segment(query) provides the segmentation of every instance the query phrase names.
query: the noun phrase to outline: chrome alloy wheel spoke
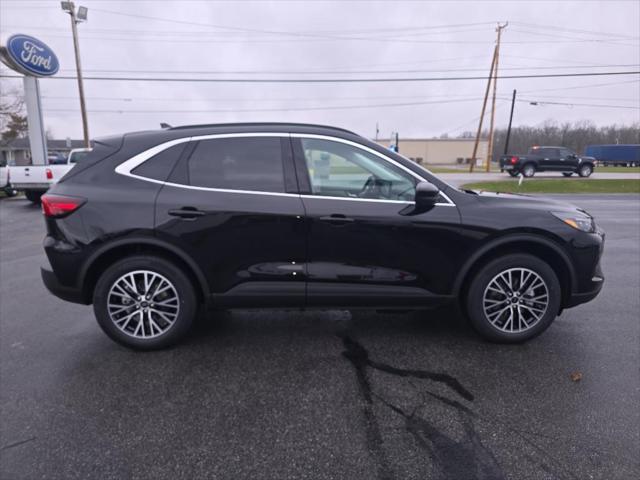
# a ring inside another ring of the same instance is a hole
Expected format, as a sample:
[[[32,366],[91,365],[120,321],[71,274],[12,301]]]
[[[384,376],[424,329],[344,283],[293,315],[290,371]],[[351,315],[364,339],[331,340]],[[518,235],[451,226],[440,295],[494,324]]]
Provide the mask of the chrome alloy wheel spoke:
[[[107,303],[107,308],[111,321],[124,333],[135,338],[148,339],[164,334],[175,323],[180,311],[180,303],[177,291],[173,284],[165,277],[155,272],[147,270],[136,270],[120,277],[113,284],[108,294]]]
[[[530,329],[540,321],[546,312],[549,304],[549,291],[545,282],[539,274],[529,268],[510,268],[499,273],[487,284],[483,297],[483,308],[485,317],[496,329],[509,333],[519,333]]]

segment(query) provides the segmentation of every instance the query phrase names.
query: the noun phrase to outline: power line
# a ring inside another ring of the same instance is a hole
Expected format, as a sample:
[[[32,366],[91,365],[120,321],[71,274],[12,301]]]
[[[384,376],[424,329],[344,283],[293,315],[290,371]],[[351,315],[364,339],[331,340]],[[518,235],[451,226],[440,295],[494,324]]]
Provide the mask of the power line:
[[[477,97],[475,98],[452,100],[442,100],[418,102],[391,103],[379,104],[351,105],[341,105],[310,107],[285,107],[252,109],[218,109],[188,110],[183,109],[177,110],[134,110],[106,109],[88,110],[92,113],[151,113],[158,114],[181,113],[236,113],[259,112],[294,111],[333,110],[354,109],[362,109],[392,107],[399,107],[429,105],[434,104],[460,103],[464,102],[477,101]],[[67,112],[75,112],[77,109],[70,109],[44,108],[48,111]]]
[[[610,36],[610,37],[614,36],[621,37],[628,39],[637,39],[637,36],[632,36],[623,34],[607,32],[601,32],[589,30],[569,28],[562,26],[557,26],[532,23],[515,21],[510,22],[516,25],[520,25],[542,29],[550,29],[556,31],[561,30],[569,32],[580,33],[592,35]]]
[[[619,45],[636,46],[635,44],[633,45],[621,42],[630,40],[623,38],[585,38],[570,36],[562,35],[554,33],[548,33],[538,32],[527,30],[521,28],[516,25],[513,29],[519,33],[523,33],[529,35],[548,37],[556,38],[569,39],[578,42],[586,42],[605,43],[615,45]],[[640,40],[640,39],[632,39],[635,40]]]
[[[128,81],[206,83],[329,83],[387,83],[410,82],[453,81],[478,80],[486,80],[486,77],[480,76],[458,77],[432,77],[374,78],[296,78],[280,79],[258,78],[185,78],[163,77],[121,77],[85,76],[85,80],[104,81]],[[579,72],[517,75],[503,75],[496,78],[500,79],[522,79],[545,78],[557,78],[603,76],[639,75],[640,71],[619,71],[615,72],[593,72],[583,73]],[[54,76],[49,78],[57,80],[75,80],[76,76]],[[0,74],[1,78],[23,78],[19,75],[14,75]]]
[[[583,103],[572,103],[549,101],[540,101],[534,98],[528,99],[522,98],[515,101],[529,103],[534,103],[537,105],[554,105],[569,106],[573,107],[576,106],[591,107],[610,108],[629,109],[640,110],[640,106],[614,105],[595,104]]]
[[[105,73],[126,73],[135,74],[139,73],[160,74],[214,74],[218,75],[237,74],[351,74],[403,73],[435,73],[466,72],[483,71],[486,69],[474,68],[459,68],[455,69],[443,69],[433,70],[429,69],[383,70],[275,70],[230,70],[226,71],[206,70],[151,70],[111,69],[85,69],[84,72]],[[529,66],[505,67],[501,70],[551,70],[561,68],[574,68],[578,69],[587,68],[603,68],[638,67],[640,64],[610,64],[608,65],[581,65]],[[74,71],[74,69],[61,69],[61,71]]]
[[[640,82],[640,79],[634,80],[619,82],[611,82],[595,84],[582,85],[563,87],[559,87],[541,89],[527,90],[520,93],[531,93],[549,91],[553,91],[570,90],[588,88],[620,85],[627,84],[636,83]]]

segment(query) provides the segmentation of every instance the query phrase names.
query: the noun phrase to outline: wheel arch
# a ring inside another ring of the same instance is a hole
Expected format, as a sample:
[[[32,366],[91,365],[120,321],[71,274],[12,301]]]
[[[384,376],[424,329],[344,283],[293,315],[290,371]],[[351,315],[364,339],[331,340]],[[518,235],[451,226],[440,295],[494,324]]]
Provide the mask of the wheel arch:
[[[510,234],[494,239],[482,247],[469,258],[462,267],[454,283],[454,293],[461,301],[465,296],[474,274],[490,261],[494,259],[509,253],[524,253],[534,255],[549,264],[556,274],[562,287],[562,306],[566,305],[577,282],[576,275],[570,259],[568,255],[557,242],[537,234],[529,233],[520,233],[516,234]]]
[[[202,271],[190,257],[172,245],[156,238],[137,237],[118,240],[104,246],[92,254],[85,263],[81,271],[80,278],[83,298],[90,303],[100,272],[122,258],[133,255],[142,255],[147,254],[159,256],[173,262],[178,266],[182,268],[194,285],[198,299],[203,302],[208,298],[209,290],[208,282]]]

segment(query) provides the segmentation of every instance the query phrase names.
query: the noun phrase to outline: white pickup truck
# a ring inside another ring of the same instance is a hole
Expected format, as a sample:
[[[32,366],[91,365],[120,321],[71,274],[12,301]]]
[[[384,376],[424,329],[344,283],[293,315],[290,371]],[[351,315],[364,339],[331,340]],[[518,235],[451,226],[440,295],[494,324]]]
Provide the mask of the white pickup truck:
[[[6,196],[12,197],[17,193],[16,190],[11,187],[10,182],[9,173],[9,169],[4,160],[0,159],[0,190],[4,192]]]
[[[48,165],[14,166],[9,167],[10,184],[12,189],[19,190],[23,190],[27,199],[34,203],[39,203],[42,195],[54,184],[58,181],[78,162],[82,160],[90,150],[85,148],[71,150],[67,158],[52,156],[48,156]]]

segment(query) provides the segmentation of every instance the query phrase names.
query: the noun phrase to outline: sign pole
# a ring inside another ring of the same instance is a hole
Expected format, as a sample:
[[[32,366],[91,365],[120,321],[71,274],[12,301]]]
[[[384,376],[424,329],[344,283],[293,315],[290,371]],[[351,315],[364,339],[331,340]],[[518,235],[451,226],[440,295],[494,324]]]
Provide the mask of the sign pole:
[[[30,76],[24,76],[23,80],[29,137],[29,141],[32,161],[32,165],[46,165],[47,156],[46,137],[43,122],[39,84],[38,78]]]

